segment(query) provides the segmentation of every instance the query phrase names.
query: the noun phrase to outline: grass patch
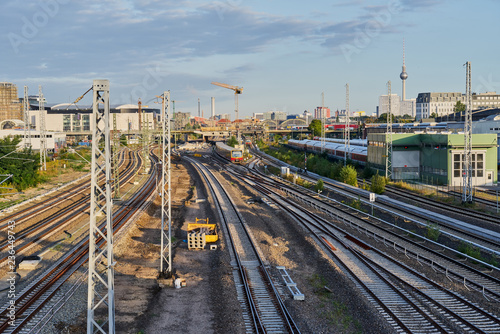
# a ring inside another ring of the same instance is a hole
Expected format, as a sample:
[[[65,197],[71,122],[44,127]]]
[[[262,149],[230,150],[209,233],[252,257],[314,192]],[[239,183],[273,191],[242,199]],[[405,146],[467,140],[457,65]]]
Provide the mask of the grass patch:
[[[439,227],[437,223],[432,223],[428,222],[427,224],[426,231],[426,236],[427,238],[436,242],[437,242],[438,239],[440,234],[440,231]]]
[[[484,261],[483,260],[481,256],[481,253],[479,248],[475,247],[471,244],[469,243],[461,242],[458,248],[458,251],[469,256],[478,260]]]
[[[320,310],[321,316],[328,321],[328,323],[344,331],[349,332],[362,333],[362,330],[360,322],[349,314],[349,310],[347,306],[340,301],[334,299],[334,295],[325,288],[328,282],[324,277],[318,274],[315,274],[308,279],[313,289],[314,293],[320,300],[316,307]]]

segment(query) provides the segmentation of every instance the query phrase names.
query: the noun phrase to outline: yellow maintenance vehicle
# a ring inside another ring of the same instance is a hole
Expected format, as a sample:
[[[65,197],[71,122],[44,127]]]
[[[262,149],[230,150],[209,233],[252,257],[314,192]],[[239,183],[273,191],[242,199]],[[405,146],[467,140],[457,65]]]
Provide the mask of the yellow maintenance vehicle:
[[[196,218],[196,223],[188,223],[188,249],[204,249],[207,242],[208,243],[212,243],[218,241],[218,236],[216,226],[216,224],[209,224],[209,219],[200,219]]]

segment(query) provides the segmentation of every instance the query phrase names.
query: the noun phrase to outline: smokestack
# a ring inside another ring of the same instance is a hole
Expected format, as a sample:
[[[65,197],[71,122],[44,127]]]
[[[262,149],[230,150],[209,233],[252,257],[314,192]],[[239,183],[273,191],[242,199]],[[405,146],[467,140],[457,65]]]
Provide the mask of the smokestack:
[[[213,97],[211,97],[211,117],[213,121],[215,114],[215,98]]]
[[[200,100],[198,97],[198,117],[200,117]]]

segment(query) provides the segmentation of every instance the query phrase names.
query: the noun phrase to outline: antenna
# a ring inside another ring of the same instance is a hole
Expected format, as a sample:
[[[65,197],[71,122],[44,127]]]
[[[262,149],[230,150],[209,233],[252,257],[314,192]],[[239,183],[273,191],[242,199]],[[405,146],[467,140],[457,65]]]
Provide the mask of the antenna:
[[[405,101],[406,99],[406,80],[408,77],[408,75],[406,71],[405,60],[405,41],[403,38],[403,62],[402,71],[400,75],[400,77],[402,81],[402,101]]]

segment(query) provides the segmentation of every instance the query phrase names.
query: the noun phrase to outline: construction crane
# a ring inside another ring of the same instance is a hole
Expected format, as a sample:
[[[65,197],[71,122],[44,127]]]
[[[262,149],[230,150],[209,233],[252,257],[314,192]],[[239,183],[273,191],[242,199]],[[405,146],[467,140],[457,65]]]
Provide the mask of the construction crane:
[[[239,94],[242,94],[243,88],[243,87],[234,86],[226,84],[215,82],[211,82],[211,84],[225,88],[233,90],[235,95],[235,118],[237,132],[237,137],[238,145],[242,144],[241,143],[241,139],[240,135],[239,126],[237,122],[236,122],[239,118],[238,97]]]

